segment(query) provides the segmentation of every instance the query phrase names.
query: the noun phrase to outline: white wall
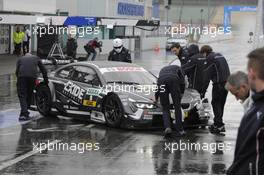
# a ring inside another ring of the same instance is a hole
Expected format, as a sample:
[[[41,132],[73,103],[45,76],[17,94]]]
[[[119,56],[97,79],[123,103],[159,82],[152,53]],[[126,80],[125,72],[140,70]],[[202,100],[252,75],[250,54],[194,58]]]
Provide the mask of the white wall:
[[[65,0],[56,0],[56,4],[57,8],[60,12],[68,12],[69,14],[69,16],[76,16],[78,12],[77,11],[77,1],[79,0],[67,0],[67,3],[65,3]]]
[[[3,0],[0,0],[0,11],[3,11]]]
[[[3,0],[3,10],[6,11],[11,11],[24,12],[28,12],[45,13],[50,13],[55,14],[56,12],[56,0]]]
[[[157,47],[161,49],[164,49],[166,45],[167,37],[150,37],[148,38],[142,38],[141,41],[141,50],[145,51],[146,50],[152,50],[156,48]]]
[[[233,36],[232,34],[225,34],[221,35],[218,35],[214,37],[213,37],[210,35],[202,35],[199,41],[200,44],[204,44],[209,43],[222,41],[226,40],[230,40],[234,37]]]

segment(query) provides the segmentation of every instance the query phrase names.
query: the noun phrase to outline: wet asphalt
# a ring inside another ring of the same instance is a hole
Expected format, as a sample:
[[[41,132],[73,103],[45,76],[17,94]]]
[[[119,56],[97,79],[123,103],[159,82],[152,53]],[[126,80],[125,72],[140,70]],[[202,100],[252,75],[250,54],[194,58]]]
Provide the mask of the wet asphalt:
[[[0,84],[0,175],[45,175],[49,174],[64,175],[82,175],[86,174],[93,175],[114,175],[118,174],[123,175],[142,174],[146,175],[185,174],[225,174],[225,172],[232,162],[238,126],[243,114],[243,110],[241,105],[233,96],[229,94],[225,108],[224,119],[226,126],[226,131],[225,135],[213,135],[209,133],[207,129],[199,129],[187,130],[187,136],[180,138],[175,137],[168,139],[164,138],[162,130],[131,130],[110,128],[104,125],[75,120],[61,116],[45,118],[41,116],[36,112],[30,113],[35,119],[28,122],[18,122],[19,106],[16,91],[16,77],[12,73],[15,68],[15,58],[9,55],[10,59],[3,59],[3,65],[1,61]],[[248,44],[246,38],[239,37],[231,40],[213,43],[210,44],[216,52],[220,52],[227,58],[231,71],[242,70],[246,70],[246,65],[247,61],[246,56],[253,46]],[[150,70],[157,71],[163,66],[168,64],[175,57],[161,49],[159,52],[151,51],[133,54],[134,62]],[[207,96],[210,100],[211,94],[211,85],[208,90]],[[190,147],[194,143],[199,144],[200,148],[196,147]],[[103,55],[97,59],[106,59]],[[45,149],[48,143],[50,149]],[[59,144],[65,146],[60,148]]]

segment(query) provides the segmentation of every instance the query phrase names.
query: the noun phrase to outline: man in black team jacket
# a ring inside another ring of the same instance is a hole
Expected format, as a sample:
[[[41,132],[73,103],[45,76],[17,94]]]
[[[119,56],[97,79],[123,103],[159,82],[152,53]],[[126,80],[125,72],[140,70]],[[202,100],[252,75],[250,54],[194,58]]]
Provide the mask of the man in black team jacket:
[[[235,154],[234,160],[231,166],[226,173],[229,175],[264,175],[264,48],[260,48],[253,51],[248,55],[249,60],[248,63],[248,73],[249,83],[252,91],[256,93],[252,96],[253,100],[253,104],[243,117],[238,130],[238,134],[236,143]]]
[[[225,88],[225,85],[228,78],[230,74],[230,70],[227,62],[224,56],[219,53],[215,53],[210,46],[206,45],[201,48],[201,52],[203,55],[207,57],[207,62],[208,60],[207,68],[203,70],[209,75],[210,75],[210,78],[213,83],[212,95],[212,99],[211,103],[213,108],[214,116],[214,124],[209,127],[210,132],[212,133],[216,133],[225,132],[225,127],[223,121],[224,107],[225,105],[228,92]]]
[[[179,59],[181,63],[181,65],[183,65],[187,63],[189,59],[189,55],[188,50],[182,47],[181,46],[179,43],[176,43],[172,45],[171,48],[171,52],[175,54]]]
[[[163,111],[163,120],[165,131],[165,136],[170,135],[172,131],[171,130],[171,123],[170,108],[170,104],[169,97],[170,95],[173,101],[175,112],[175,122],[176,136],[183,136],[185,133],[183,129],[182,121],[181,104],[181,99],[184,93],[185,87],[185,82],[183,73],[180,67],[176,65],[169,65],[161,69],[157,83],[158,87],[158,90],[155,95],[155,99],[157,102],[159,97],[160,97],[160,101]]]
[[[184,72],[188,77],[189,83],[189,88],[192,88],[197,90],[200,94],[201,98],[204,98],[206,92],[209,85],[210,79],[209,75],[208,77],[208,72],[205,72],[204,70],[207,66],[207,59],[203,54],[199,53],[199,48],[197,45],[191,44],[188,49],[190,56],[191,56],[189,60],[186,64],[182,65],[182,68]]]

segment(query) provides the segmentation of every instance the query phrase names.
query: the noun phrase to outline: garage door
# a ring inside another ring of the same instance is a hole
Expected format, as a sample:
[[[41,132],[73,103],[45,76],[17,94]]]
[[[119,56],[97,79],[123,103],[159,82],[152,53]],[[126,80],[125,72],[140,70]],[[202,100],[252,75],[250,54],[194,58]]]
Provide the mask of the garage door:
[[[9,39],[10,34],[8,33],[10,33],[10,29],[9,25],[0,25],[0,54],[5,54],[9,53],[9,49],[10,45],[9,46],[10,37]]]

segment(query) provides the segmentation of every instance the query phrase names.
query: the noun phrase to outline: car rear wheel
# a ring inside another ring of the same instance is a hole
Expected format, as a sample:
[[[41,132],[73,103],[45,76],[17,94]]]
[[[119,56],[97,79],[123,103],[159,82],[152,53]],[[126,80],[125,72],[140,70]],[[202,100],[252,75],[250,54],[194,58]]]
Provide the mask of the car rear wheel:
[[[120,127],[123,115],[124,115],[122,104],[119,98],[119,97],[114,94],[112,94],[107,97],[104,103],[103,109],[107,125],[111,127]]]
[[[44,85],[39,85],[41,86],[37,87],[36,92],[36,102],[37,108],[40,114],[43,114],[41,115],[48,117],[46,116],[50,116],[51,108],[51,102],[52,102],[51,98],[51,94],[48,86]]]

